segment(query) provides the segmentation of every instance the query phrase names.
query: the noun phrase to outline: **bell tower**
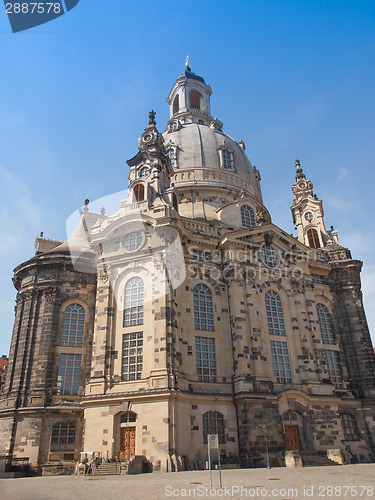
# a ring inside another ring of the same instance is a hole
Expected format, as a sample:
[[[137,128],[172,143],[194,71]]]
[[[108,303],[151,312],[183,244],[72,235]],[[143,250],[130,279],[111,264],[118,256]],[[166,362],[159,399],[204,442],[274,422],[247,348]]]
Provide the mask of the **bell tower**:
[[[296,225],[298,232],[298,240],[310,247],[315,248],[323,248],[329,245],[338,244],[338,233],[332,227],[331,231],[327,231],[325,226],[323,204],[313,192],[313,185],[311,181],[307,180],[300,163],[300,160],[295,160],[296,174],[296,182],[293,184],[292,189],[295,196],[291,209],[293,217],[293,221]]]

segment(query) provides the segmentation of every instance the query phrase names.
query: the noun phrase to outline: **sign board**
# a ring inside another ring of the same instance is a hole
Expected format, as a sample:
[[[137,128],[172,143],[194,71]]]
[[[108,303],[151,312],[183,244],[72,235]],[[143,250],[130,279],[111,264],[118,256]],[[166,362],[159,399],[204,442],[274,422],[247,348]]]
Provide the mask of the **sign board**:
[[[217,434],[208,434],[208,445],[210,449],[219,449],[219,445],[218,436]]]

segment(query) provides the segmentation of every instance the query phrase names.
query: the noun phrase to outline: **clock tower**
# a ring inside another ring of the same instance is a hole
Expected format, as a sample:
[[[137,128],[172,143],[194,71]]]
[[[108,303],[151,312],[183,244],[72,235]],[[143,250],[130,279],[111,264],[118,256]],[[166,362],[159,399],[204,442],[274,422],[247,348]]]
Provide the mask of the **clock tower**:
[[[338,233],[332,227],[330,231],[327,231],[325,226],[323,204],[313,192],[313,183],[307,179],[301,167],[300,160],[295,160],[296,174],[296,182],[293,184],[292,189],[295,196],[291,209],[293,217],[293,221],[296,225],[298,232],[298,240],[310,247],[315,248],[322,248],[334,244],[338,244]]]
[[[171,179],[174,174],[173,167],[165,149],[163,136],[158,131],[156,127],[155,112],[151,111],[149,114],[149,121],[144,131],[139,139],[139,151],[134,157],[127,161],[130,168],[129,177],[129,203],[135,203],[148,202],[148,209],[162,204],[166,204],[177,209],[177,199],[174,188],[171,185]]]

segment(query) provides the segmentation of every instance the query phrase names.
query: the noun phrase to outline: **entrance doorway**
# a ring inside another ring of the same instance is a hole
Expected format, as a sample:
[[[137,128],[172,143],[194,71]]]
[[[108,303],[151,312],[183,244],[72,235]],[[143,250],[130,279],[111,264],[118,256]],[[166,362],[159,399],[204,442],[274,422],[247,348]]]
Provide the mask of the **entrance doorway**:
[[[286,450],[296,450],[300,451],[300,443],[299,436],[298,425],[285,425],[284,428],[285,434]]]
[[[121,427],[121,436],[119,458],[122,460],[129,460],[131,456],[135,456],[135,441],[136,427]]]

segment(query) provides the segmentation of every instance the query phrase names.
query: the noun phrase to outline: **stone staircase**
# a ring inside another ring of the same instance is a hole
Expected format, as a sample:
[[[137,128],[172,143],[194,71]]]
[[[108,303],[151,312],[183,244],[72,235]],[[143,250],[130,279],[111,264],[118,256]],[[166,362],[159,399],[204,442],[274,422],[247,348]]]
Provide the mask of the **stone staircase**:
[[[127,474],[128,472],[128,463],[126,462],[115,462],[111,463],[102,463],[97,466],[97,471],[98,475],[114,475]]]
[[[339,464],[328,458],[326,453],[324,452],[321,453],[317,452],[301,452],[302,461],[304,466],[306,467],[321,466],[326,466],[339,465]]]

